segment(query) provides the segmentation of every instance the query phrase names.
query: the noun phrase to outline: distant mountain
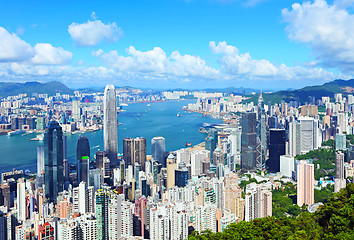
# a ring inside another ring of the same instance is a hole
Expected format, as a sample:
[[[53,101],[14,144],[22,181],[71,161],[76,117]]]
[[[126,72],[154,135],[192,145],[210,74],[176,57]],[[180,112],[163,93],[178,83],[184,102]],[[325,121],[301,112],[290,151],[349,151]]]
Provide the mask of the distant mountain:
[[[280,103],[282,99],[287,102],[295,100],[299,100],[302,104],[303,103],[309,102],[309,96],[319,99],[324,96],[328,96],[333,98],[335,93],[342,93],[343,95],[354,94],[354,78],[349,80],[336,80],[323,84],[324,85],[308,86],[297,90],[285,91],[280,91],[267,94],[263,94],[263,97],[266,104],[269,100],[273,103]],[[253,95],[249,101],[257,101],[259,95]]]
[[[8,82],[0,82],[0,98],[11,96],[19,94],[27,93],[28,96],[32,96],[32,93],[47,94],[51,96],[51,95],[55,95],[56,93],[67,94],[73,94],[74,91],[66,86],[66,85],[60,82],[56,81],[52,81],[52,82],[43,83],[37,82],[16,83]]]

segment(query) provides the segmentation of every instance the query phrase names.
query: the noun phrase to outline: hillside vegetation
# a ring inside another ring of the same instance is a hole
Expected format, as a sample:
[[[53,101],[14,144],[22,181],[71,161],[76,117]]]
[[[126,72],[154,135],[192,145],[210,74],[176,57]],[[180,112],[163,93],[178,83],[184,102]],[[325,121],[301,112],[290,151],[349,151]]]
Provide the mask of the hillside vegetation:
[[[193,232],[189,237],[190,240],[209,239],[215,240],[220,239],[226,240],[235,239],[319,239],[354,239],[354,184],[349,184],[338,193],[330,197],[329,201],[322,206],[313,214],[306,212],[301,213],[297,218],[280,217],[280,218],[271,217],[256,219],[249,222],[244,221],[237,224],[231,224],[221,233],[211,233],[209,230],[200,234]]]

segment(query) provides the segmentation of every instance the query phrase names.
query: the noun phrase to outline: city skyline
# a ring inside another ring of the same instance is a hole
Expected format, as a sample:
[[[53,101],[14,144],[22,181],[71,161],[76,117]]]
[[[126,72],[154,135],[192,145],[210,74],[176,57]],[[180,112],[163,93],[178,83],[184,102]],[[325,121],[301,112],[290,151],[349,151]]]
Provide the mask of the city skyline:
[[[0,50],[0,75],[2,81],[10,81],[37,80],[41,81],[60,80],[71,87],[88,86],[103,86],[109,83],[116,85],[144,86],[152,88],[177,87],[195,88],[201,85],[208,87],[255,87],[274,90],[303,87],[310,81],[314,84],[320,84],[336,79],[352,79],[353,46],[345,32],[352,34],[349,27],[354,20],[351,2],[345,0],[327,1],[323,0],[305,1],[277,1],[273,0],[261,1],[176,0],[150,2],[141,0],[138,5],[133,2],[120,1],[112,3],[75,2],[67,9],[67,2],[41,4],[41,0],[32,5],[22,1],[4,3],[0,12]],[[80,12],[74,9],[80,6]]]

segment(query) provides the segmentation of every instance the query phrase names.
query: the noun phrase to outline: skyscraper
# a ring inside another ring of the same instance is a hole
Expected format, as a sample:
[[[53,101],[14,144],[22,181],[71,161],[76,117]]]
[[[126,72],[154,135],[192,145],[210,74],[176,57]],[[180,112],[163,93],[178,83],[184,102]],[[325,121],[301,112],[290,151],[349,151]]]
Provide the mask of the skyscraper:
[[[266,124],[266,117],[263,98],[261,93],[258,100],[258,113],[257,134],[257,161],[256,165],[258,169],[263,169],[265,168],[265,164],[267,148],[267,139],[266,133],[267,129]]]
[[[44,171],[44,146],[37,146],[37,176],[42,176]]]
[[[166,167],[166,163],[164,155],[165,151],[165,139],[162,137],[155,137],[151,139],[151,144],[152,152],[151,150],[152,155],[152,159],[153,159],[159,163],[164,167]]]
[[[269,153],[269,158],[266,164],[267,164],[267,168],[269,172],[273,172],[275,173],[280,171],[280,157],[281,155],[285,155],[285,130],[283,129],[270,129]]]
[[[314,203],[314,165],[309,163],[308,164],[306,160],[301,160],[297,166],[297,205],[301,207],[303,204],[310,205]]]
[[[80,136],[77,142],[77,173],[78,183],[82,182],[80,181],[85,181],[87,185],[88,183],[88,176],[90,157],[90,147],[88,138],[85,136]]]
[[[25,221],[26,219],[26,189],[25,185],[26,185],[24,178],[20,178],[18,181],[17,186],[17,204],[18,220],[21,221]]]
[[[52,121],[48,123],[47,129],[44,135],[44,143],[45,169],[45,173],[44,177],[45,181],[45,197],[52,202],[55,202],[59,192],[63,191],[63,168],[64,170],[63,161],[63,136],[61,127],[57,121]]]
[[[241,124],[242,126],[242,130],[241,143],[242,147],[241,164],[241,168],[243,172],[251,171],[255,171],[256,169],[256,160],[257,156],[256,147],[256,139],[257,135],[256,130],[256,113],[251,112],[247,112],[242,114]]]
[[[175,170],[177,169],[177,165],[176,158],[173,154],[170,154],[167,159],[167,189],[172,188],[175,186]]]
[[[289,155],[291,156],[295,156],[301,154],[301,150],[300,133],[300,123],[296,121],[289,123]]]
[[[125,138],[123,141],[123,156],[126,164],[129,165],[135,166],[135,163],[138,163],[141,167],[143,171],[145,171],[146,153],[146,139],[142,137],[138,137],[136,138]]]
[[[116,95],[114,85],[107,85],[104,92],[104,133],[103,132],[104,138],[104,149],[107,153],[110,160],[111,167],[117,165],[118,140],[117,117]]]
[[[96,213],[95,211],[97,222],[97,239],[100,240],[107,240],[109,239],[109,235],[108,231],[109,227],[109,222],[108,207],[109,197],[106,189],[98,189],[96,193]]]
[[[318,146],[321,146],[321,142],[319,136],[318,120],[310,117],[301,117],[300,119],[299,117],[300,123],[300,141],[301,151],[302,153],[306,153],[310,151],[318,148]]]
[[[336,154],[335,169],[335,178],[334,183],[335,181],[334,188],[334,192],[336,193],[340,191],[340,189],[345,188],[346,186],[346,181],[344,175],[344,153],[340,151],[339,150]]]

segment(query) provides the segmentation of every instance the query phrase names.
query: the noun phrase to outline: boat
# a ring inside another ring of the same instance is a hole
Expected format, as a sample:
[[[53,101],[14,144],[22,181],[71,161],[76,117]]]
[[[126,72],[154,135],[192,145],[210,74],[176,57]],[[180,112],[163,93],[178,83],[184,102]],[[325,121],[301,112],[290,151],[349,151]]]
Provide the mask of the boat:
[[[149,104],[147,104],[147,106],[152,106]]]
[[[192,143],[190,143],[186,142],[186,146],[192,146]]]
[[[9,136],[12,136],[17,135],[23,133],[27,132],[25,131],[27,130],[15,130],[17,131],[13,131],[6,134]]]
[[[181,115],[179,114],[177,114],[177,117],[181,117]]]
[[[205,128],[201,127],[199,130],[199,132],[204,133],[208,133],[208,132]]]
[[[43,141],[44,137],[44,134],[40,134],[38,135],[37,136],[37,137],[39,141]]]

